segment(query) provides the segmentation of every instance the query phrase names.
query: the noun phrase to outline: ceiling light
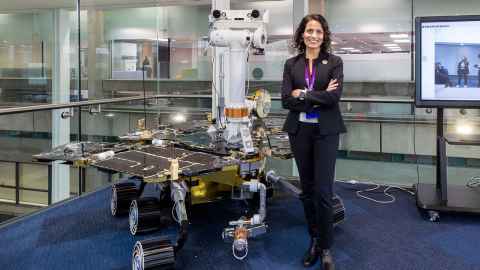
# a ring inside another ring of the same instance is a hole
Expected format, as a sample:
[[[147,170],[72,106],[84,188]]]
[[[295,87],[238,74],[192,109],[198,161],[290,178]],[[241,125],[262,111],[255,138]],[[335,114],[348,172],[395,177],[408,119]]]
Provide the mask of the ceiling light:
[[[178,114],[173,115],[171,119],[176,123],[181,123],[186,121],[186,117],[185,115],[181,113],[176,113]]]
[[[398,39],[393,41],[396,43],[410,43],[410,39]]]
[[[346,47],[342,48],[339,49],[343,50],[353,50],[356,48],[350,47]]]
[[[390,44],[385,44],[382,46],[389,47],[398,47],[398,44],[392,43]]]
[[[407,34],[402,33],[404,34],[390,34],[390,37],[394,39],[400,39],[407,38],[410,36]]]
[[[473,133],[473,126],[469,123],[465,121],[460,121],[456,126],[456,132],[461,135],[469,135]]]

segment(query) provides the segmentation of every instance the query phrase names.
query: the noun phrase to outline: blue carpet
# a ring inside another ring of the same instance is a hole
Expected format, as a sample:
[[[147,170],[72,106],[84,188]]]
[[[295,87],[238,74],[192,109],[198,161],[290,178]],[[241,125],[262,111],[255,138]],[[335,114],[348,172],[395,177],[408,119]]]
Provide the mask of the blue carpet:
[[[345,184],[337,184],[336,190],[345,202],[347,220],[335,230],[335,245],[333,250],[338,270],[407,269],[443,269],[480,270],[480,218],[473,216],[450,216],[443,214],[439,223],[432,223],[424,219],[416,209],[414,196],[400,191],[394,193],[398,200],[393,204],[383,205],[357,198],[354,191]],[[127,218],[113,218],[109,211],[110,189],[105,189],[17,221],[0,229],[0,270],[49,269],[130,269],[131,250],[136,240],[165,235],[174,240],[177,229],[173,226],[152,234],[137,236],[130,236]],[[308,243],[302,206],[298,200],[287,196],[280,196],[269,201],[268,217],[269,233],[249,242],[250,254],[244,261],[237,261],[231,255],[231,245],[221,240],[221,232],[228,221],[239,217],[244,212],[237,202],[227,202],[196,206],[193,210],[188,242],[177,258],[176,269],[304,269],[300,265],[300,259]]]

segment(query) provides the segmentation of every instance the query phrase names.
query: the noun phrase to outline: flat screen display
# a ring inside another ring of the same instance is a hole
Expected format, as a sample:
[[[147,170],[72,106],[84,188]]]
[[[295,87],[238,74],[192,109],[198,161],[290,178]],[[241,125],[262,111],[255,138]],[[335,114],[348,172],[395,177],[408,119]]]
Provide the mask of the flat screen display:
[[[416,17],[416,59],[415,63],[416,77],[416,105],[420,107],[480,107],[480,16],[453,16],[445,17]]]

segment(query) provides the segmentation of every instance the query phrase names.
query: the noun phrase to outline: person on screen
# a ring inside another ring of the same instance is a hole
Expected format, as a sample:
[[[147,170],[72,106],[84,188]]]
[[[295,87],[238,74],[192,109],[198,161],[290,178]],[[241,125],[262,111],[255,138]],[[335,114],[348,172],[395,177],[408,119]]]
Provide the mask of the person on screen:
[[[449,74],[447,69],[443,66],[442,66],[440,62],[436,62],[435,65],[435,84],[441,84],[446,86],[444,87],[450,87],[453,85],[449,79]]]
[[[437,62],[435,64],[435,84],[441,84],[440,79],[440,64],[441,63]]]
[[[469,68],[469,64],[468,60],[466,56],[463,56],[463,57],[460,61],[457,66],[458,84],[459,88],[461,86],[461,82],[462,78],[464,82],[463,86],[466,87],[468,86],[468,80]]]
[[[474,65],[474,66],[477,70],[477,87],[479,87],[480,89],[480,66],[477,64]],[[479,60],[480,58],[480,53],[478,56]]]
[[[453,85],[454,84],[450,81],[449,76],[448,69],[447,69],[442,65],[440,65],[440,76],[442,81],[445,85],[445,87],[452,87]]]

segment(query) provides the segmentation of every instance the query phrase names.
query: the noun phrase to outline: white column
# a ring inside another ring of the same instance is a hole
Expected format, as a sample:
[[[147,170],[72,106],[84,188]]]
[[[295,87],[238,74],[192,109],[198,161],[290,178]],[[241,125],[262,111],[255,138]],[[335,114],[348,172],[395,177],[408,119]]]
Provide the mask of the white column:
[[[293,3],[293,32],[294,34],[296,30],[303,17],[309,13],[309,0],[294,0]],[[294,176],[298,176],[298,169],[296,165],[295,160],[294,158],[291,159],[292,167],[292,175]]]
[[[107,71],[103,65],[106,60],[106,55],[103,53],[100,54],[96,51],[102,51],[105,45],[104,38],[104,32],[103,11],[95,9],[97,7],[88,7],[86,19],[87,21],[87,39],[88,43],[87,64],[87,90],[88,92],[87,97],[90,99],[100,99],[104,97],[104,93],[102,92],[102,82],[104,78],[106,78]],[[79,95],[82,94],[80,90]]]
[[[309,0],[297,0],[293,1],[293,26],[294,32],[301,21],[303,17],[309,13]]]
[[[212,51],[215,62],[214,63],[212,73],[213,73],[212,84],[212,117],[217,119],[217,121],[219,120],[218,99],[222,93],[221,92],[222,90],[224,95],[227,89],[229,89],[229,80],[227,71],[229,66],[229,55],[227,47],[214,47]],[[230,9],[230,0],[212,0],[212,11],[216,9],[221,10]],[[207,20],[209,18],[204,18]]]
[[[325,16],[325,0],[309,0],[309,13],[313,13],[320,14],[324,16]]]
[[[52,103],[65,103],[69,102],[70,90],[70,29],[69,11],[61,9],[54,10],[53,52],[52,71]],[[52,163],[52,204],[70,197],[70,181],[69,166],[60,164],[57,162]],[[67,109],[52,110],[52,148],[70,142],[70,118],[62,119],[61,116],[62,112],[69,110]]]

